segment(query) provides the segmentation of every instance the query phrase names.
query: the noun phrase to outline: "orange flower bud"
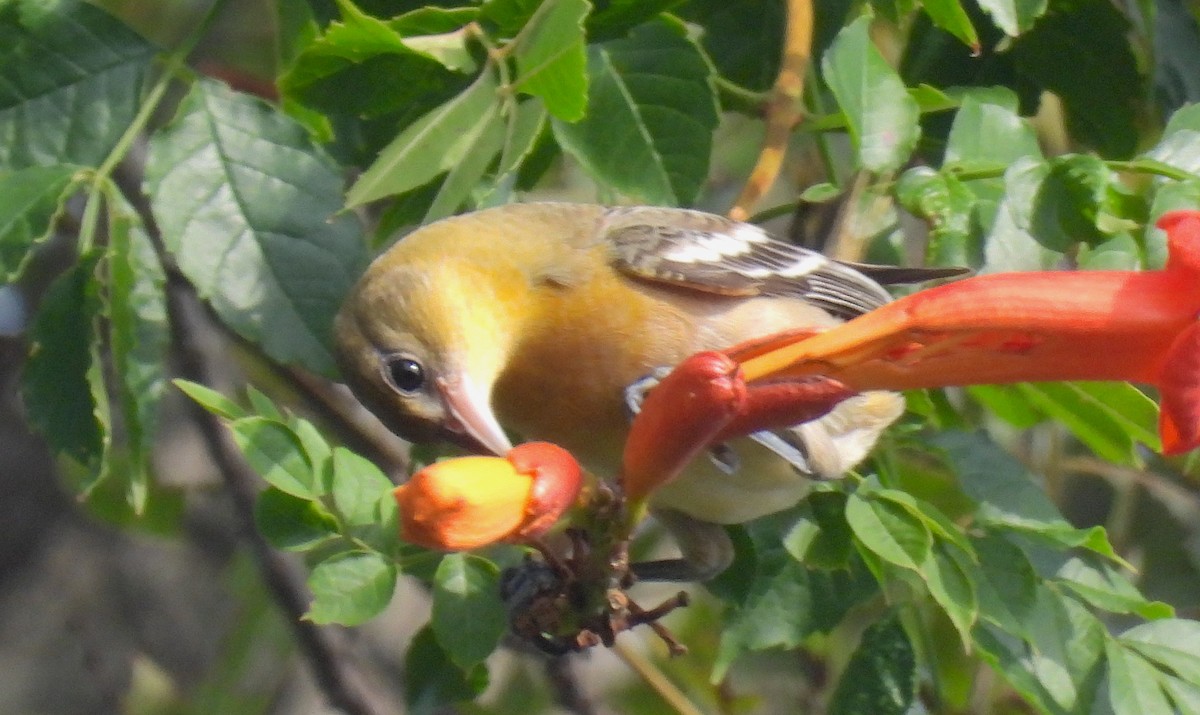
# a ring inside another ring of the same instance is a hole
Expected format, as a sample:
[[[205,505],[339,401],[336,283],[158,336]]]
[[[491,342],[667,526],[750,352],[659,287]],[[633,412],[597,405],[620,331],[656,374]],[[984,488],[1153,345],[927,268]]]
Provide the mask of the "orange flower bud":
[[[401,537],[406,541],[426,548],[450,551],[467,550],[506,541],[525,541],[543,534],[577,498],[582,484],[582,472],[577,462],[564,449],[545,443],[529,443],[513,448],[505,458],[476,456],[444,460],[420,470],[405,484],[393,490],[401,515]]]

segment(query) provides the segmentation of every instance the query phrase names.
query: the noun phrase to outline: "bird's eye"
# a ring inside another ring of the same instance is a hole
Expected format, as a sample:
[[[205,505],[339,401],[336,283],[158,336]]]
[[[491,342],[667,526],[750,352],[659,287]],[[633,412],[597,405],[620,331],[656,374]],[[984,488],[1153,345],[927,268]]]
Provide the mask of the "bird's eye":
[[[386,366],[386,372],[392,386],[403,393],[414,393],[423,387],[426,378],[425,371],[421,363],[411,357],[401,355],[388,358]]]

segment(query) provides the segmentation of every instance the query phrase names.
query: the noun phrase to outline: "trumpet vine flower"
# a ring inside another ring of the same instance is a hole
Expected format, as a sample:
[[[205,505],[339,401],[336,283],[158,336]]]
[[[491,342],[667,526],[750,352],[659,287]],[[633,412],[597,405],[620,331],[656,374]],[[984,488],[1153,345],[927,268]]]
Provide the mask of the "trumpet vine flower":
[[[757,341],[749,350],[734,351],[751,386],[757,381],[822,374],[858,391],[873,389],[905,389],[1031,381],[1116,380],[1153,384],[1161,393],[1160,431],[1165,455],[1200,447],[1200,210],[1168,212],[1156,224],[1167,233],[1169,258],[1163,271],[1072,271],[988,274],[916,292],[820,334],[791,334]]]
[[[431,549],[449,551],[467,550],[501,542],[519,543],[530,542],[545,533],[578,498],[582,485],[582,469],[566,450],[548,443],[533,442],[517,446],[504,457],[476,456],[451,459],[434,463],[417,472],[408,482],[396,488],[394,494],[400,511],[401,537],[408,542]]]

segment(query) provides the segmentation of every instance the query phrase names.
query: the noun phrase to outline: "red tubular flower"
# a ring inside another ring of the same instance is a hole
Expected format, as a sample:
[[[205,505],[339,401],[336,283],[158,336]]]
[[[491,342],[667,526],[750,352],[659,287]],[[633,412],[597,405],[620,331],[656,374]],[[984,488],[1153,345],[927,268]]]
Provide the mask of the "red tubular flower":
[[[405,484],[394,490],[401,517],[401,537],[406,541],[430,549],[452,551],[473,549],[501,542],[526,542],[544,534],[577,499],[582,485],[582,469],[567,451],[552,444],[535,442],[517,446],[504,457],[465,457],[437,462],[419,471]]]
[[[705,352],[690,356],[649,392],[633,424],[624,449],[622,477],[625,493],[631,500],[639,501],[678,475],[689,462],[711,445],[760,430],[788,426],[820,417],[854,392],[842,384],[826,378],[787,379],[768,382],[747,388],[736,361],[728,355],[718,352]],[[739,345],[740,356],[753,348]]]
[[[777,340],[757,341],[753,354],[741,364],[748,381],[823,374],[856,390],[903,389],[1027,381],[1092,380],[1124,380],[1154,384],[1162,393],[1160,430],[1166,455],[1200,447],[1200,248],[1200,211],[1175,211],[1162,216],[1157,225],[1167,232],[1169,257],[1165,270],[1140,272],[1099,271],[1014,273],[979,276],[918,292],[813,337],[786,335]]]

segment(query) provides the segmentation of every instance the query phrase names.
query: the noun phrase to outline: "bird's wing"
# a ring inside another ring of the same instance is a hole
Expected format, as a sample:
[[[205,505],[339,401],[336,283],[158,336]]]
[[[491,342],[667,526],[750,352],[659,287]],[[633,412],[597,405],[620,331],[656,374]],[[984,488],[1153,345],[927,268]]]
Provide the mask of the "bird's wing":
[[[861,272],[807,249],[773,239],[759,227],[691,210],[633,207],[612,209],[605,214],[600,230],[610,247],[613,265],[634,277],[715,294],[732,296],[785,295],[800,297],[845,320],[881,306],[891,298],[879,284]]]

